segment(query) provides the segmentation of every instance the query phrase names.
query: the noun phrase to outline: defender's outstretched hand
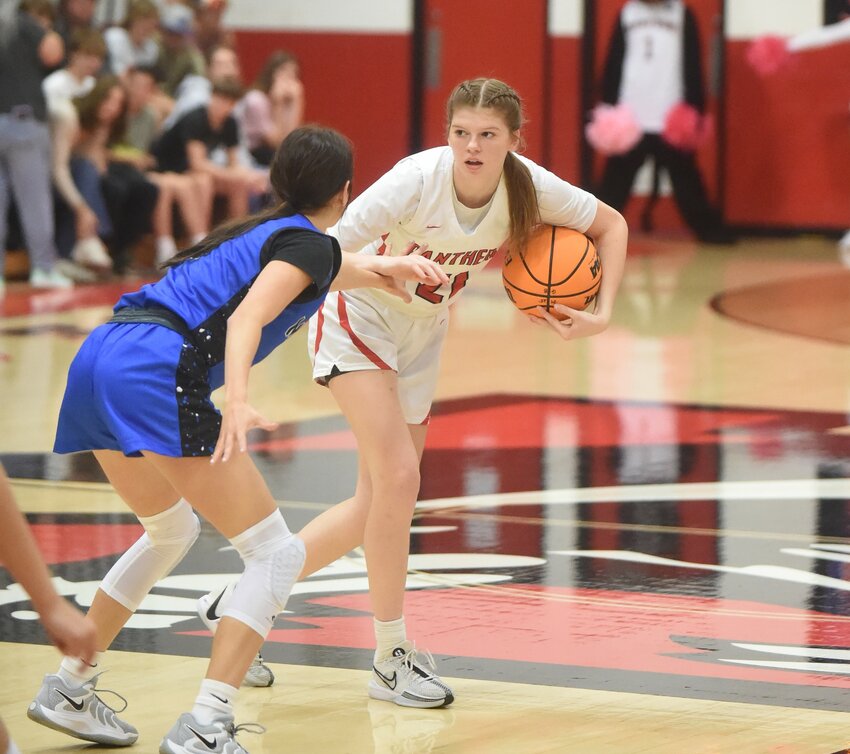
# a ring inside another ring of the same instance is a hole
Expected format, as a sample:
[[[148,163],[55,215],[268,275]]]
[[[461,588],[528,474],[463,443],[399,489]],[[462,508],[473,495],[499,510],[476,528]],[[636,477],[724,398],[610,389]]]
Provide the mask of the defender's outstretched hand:
[[[244,401],[228,401],[222,414],[222,424],[214,452],[210,459],[211,465],[219,461],[226,462],[236,452],[244,453],[247,449],[247,430],[257,427],[271,432],[280,425],[276,422],[270,421],[257,412],[254,408]]]

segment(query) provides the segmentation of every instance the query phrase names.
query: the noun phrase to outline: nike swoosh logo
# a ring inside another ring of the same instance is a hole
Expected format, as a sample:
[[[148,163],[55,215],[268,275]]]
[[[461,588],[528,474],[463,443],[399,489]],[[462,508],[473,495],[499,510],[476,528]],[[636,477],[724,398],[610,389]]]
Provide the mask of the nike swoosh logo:
[[[187,724],[187,729],[195,735],[197,739],[209,749],[214,750],[217,745],[217,743],[214,737],[211,741],[207,739]]]
[[[207,618],[212,621],[219,620],[221,616],[216,613],[216,609],[224,594],[225,590],[222,590],[218,595],[214,601],[210,605],[206,613]]]
[[[60,690],[57,689],[57,691],[72,707],[78,711],[82,711],[84,706],[84,702],[77,702],[73,699],[68,696]]]
[[[392,677],[384,676],[377,668],[373,666],[374,671],[381,679],[391,690],[395,690],[397,683],[397,672],[395,671],[393,672]]]
[[[223,703],[228,705],[229,701],[228,700],[221,697],[211,692],[211,696]]]

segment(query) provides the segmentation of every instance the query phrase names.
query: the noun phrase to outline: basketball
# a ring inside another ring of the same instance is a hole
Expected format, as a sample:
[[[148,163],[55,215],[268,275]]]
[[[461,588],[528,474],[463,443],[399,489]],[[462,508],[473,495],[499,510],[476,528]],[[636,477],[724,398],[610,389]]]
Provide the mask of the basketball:
[[[503,284],[508,297],[519,310],[537,316],[536,307],[544,308],[559,319],[567,317],[553,310],[554,304],[561,304],[581,311],[590,306],[597,296],[602,276],[601,264],[594,243],[581,232],[562,226],[543,225],[533,232],[525,247],[520,250],[507,250],[503,265]]]

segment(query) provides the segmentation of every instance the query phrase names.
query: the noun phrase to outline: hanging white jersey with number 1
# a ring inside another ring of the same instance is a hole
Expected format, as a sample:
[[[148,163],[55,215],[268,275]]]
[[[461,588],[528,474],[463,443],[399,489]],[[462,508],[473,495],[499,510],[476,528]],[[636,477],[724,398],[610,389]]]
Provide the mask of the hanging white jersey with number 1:
[[[410,243],[429,247],[425,255],[440,264],[450,278],[449,285],[431,286],[408,281],[407,286],[413,300],[408,305],[390,294],[374,289],[360,289],[349,293],[365,300],[372,297],[411,316],[432,316],[455,300],[475,272],[482,269],[507,239],[510,227],[507,188],[503,177],[487,211],[473,231],[465,232],[456,216],[452,173],[454,156],[448,146],[428,150],[403,159],[350,204],[339,223],[328,231],[338,239],[343,250],[374,254],[402,255]],[[568,226],[583,232],[589,228],[596,214],[597,202],[594,196],[566,182],[524,157],[519,158],[530,170],[537,193],[541,217],[544,223]]]

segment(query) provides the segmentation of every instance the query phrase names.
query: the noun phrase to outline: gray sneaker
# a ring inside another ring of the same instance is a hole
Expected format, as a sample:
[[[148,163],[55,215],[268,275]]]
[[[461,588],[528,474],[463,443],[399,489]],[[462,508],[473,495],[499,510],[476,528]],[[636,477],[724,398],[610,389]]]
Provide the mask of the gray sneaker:
[[[394,648],[390,656],[384,660],[374,664],[372,675],[368,685],[369,696],[374,699],[389,701],[404,707],[427,708],[446,707],[454,701],[453,691],[437,676],[433,656],[426,650],[418,652],[412,642],[406,641]]]
[[[247,750],[235,741],[236,734],[241,731],[260,733],[265,732],[265,727],[253,723],[234,725],[233,718],[227,717],[218,718],[208,725],[202,725],[195,719],[192,713],[183,713],[160,744],[159,754],[248,754]]]
[[[27,716],[33,721],[76,738],[100,744],[114,746],[130,746],[138,740],[138,730],[116,716],[116,711],[101,700],[94,689],[100,674],[77,688],[66,684],[60,676],[49,674],[44,677],[41,688],[28,709]],[[124,706],[118,713],[126,709],[126,700],[114,692],[102,690],[114,694],[124,701]]]
[[[226,587],[212,592],[200,598],[197,604],[198,615],[211,633],[215,634],[223,610],[230,598],[235,584],[231,584]],[[254,687],[271,687],[276,679],[273,672],[264,662],[262,655],[258,653],[252,662],[243,680],[242,685]]]

